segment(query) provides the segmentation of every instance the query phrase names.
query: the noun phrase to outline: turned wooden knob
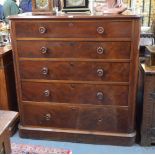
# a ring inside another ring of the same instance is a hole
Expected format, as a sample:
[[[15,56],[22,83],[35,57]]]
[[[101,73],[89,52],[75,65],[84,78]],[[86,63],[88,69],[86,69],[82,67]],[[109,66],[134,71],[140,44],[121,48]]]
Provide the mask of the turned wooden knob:
[[[98,119],[98,122],[101,123],[103,121],[100,117],[100,119]]]
[[[96,95],[98,100],[101,101],[103,100],[104,96],[102,92],[97,92],[97,94]]]
[[[50,90],[46,90],[43,92],[44,96],[49,97],[50,95]]]
[[[47,75],[48,73],[48,68],[47,67],[43,67],[41,72],[42,72],[43,75]]]
[[[51,119],[51,115],[52,114],[48,113],[47,114],[46,113],[44,117],[46,121],[52,120]]]
[[[41,35],[42,34],[46,33],[46,28],[44,27],[39,27],[39,31]]]
[[[104,73],[103,69],[97,69],[97,74],[100,78],[101,77],[105,74]]]
[[[104,28],[102,27],[98,27],[97,30],[98,34],[103,34],[104,32]]]
[[[103,47],[98,47],[97,50],[98,55],[99,54],[103,54],[104,50]]]
[[[41,49],[40,50],[42,54],[48,53],[47,52],[48,49],[45,47],[41,47]]]

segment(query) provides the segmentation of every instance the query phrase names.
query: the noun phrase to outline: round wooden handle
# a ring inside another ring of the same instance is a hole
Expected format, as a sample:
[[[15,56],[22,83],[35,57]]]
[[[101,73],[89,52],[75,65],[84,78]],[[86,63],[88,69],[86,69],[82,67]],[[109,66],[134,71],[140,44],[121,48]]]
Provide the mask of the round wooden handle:
[[[41,72],[42,72],[43,75],[47,75],[48,73],[48,68],[47,67],[43,67]]]
[[[46,28],[44,27],[39,27],[39,31],[41,35],[42,34],[46,33]]]
[[[100,101],[103,100],[104,96],[102,92],[97,92],[97,96],[96,94],[98,100]]]
[[[105,74],[104,73],[103,69],[97,69],[97,74],[100,78],[101,77]]]
[[[97,53],[101,55],[102,53],[103,55],[104,49],[103,47],[102,47],[98,47],[97,49]]]
[[[52,120],[51,119],[51,114],[50,113],[46,113],[48,114],[44,114],[46,115],[44,116],[46,121]]]
[[[104,28],[102,27],[98,27],[97,30],[98,34],[103,34],[104,32]]]
[[[42,54],[48,53],[47,52],[48,49],[45,47],[41,47],[41,49],[40,50]]]
[[[50,91],[48,90],[46,90],[43,92],[44,96],[49,97],[50,95]]]

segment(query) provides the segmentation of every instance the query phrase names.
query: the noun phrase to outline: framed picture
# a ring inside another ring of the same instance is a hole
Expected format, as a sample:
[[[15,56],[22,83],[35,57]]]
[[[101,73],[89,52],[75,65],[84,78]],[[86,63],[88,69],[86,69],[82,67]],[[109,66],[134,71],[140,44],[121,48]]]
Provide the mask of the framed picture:
[[[64,0],[64,8],[87,8],[88,6],[88,0]]]
[[[76,11],[74,12],[79,11],[89,11],[88,6],[88,0],[64,0],[64,6],[63,11],[67,12],[72,11]]]
[[[53,0],[32,0],[32,13],[35,14],[54,14],[53,7]]]

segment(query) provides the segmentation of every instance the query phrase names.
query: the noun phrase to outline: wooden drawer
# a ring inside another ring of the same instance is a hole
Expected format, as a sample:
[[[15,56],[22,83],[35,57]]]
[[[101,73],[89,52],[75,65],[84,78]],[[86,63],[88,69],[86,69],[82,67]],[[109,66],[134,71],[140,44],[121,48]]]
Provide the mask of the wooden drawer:
[[[22,125],[29,126],[27,125],[34,126],[39,126],[56,128],[72,128],[80,130],[98,131],[113,132],[131,132],[131,130],[128,126],[128,110],[124,108],[108,107],[82,107],[70,105],[54,105],[45,103],[43,104],[38,104],[31,102],[33,103],[28,103],[23,105],[23,111],[22,109],[23,118]]]
[[[80,62],[74,61],[70,62],[60,61],[49,61],[51,60],[43,61],[31,61],[26,60],[28,61],[20,61],[19,70],[20,68],[20,74],[22,79],[38,79],[59,80],[65,80],[92,81],[96,80],[97,81],[111,81],[124,82],[128,82],[129,78],[129,63],[114,63],[94,62]]]
[[[78,113],[78,109],[77,109],[73,106],[54,105],[50,104],[45,103],[43,104],[33,104],[29,105],[29,104],[23,106],[22,115],[22,125],[30,125],[35,126],[50,127],[67,128],[75,128],[76,126],[77,117]]]
[[[18,41],[17,44],[17,48],[19,57],[36,58],[85,58],[104,59],[130,59],[130,54],[131,46],[130,42],[75,42],[47,41],[33,41],[33,47],[32,45],[32,41]]]
[[[16,28],[15,31],[16,36],[21,38],[25,37],[34,38],[116,38],[120,37],[131,38],[132,30],[132,22],[130,21],[112,20],[90,20],[84,21],[86,20],[71,21],[73,20],[58,21],[52,20],[54,21],[47,21],[49,22],[43,21],[29,21],[23,22],[25,21],[16,22],[15,25]]]
[[[105,85],[97,84],[99,85],[87,84],[73,84],[53,83],[47,83],[41,82],[43,83],[31,82],[22,82],[22,100],[27,101],[49,102],[68,103],[83,104],[104,105],[118,105],[127,106],[128,104],[128,86],[114,85]]]
[[[78,123],[79,121],[77,128],[83,130],[88,130],[86,129],[97,131],[114,132],[122,132],[127,133],[132,132],[132,129],[129,128],[128,121],[128,109],[116,107],[86,107],[84,108],[80,108],[79,116]]]

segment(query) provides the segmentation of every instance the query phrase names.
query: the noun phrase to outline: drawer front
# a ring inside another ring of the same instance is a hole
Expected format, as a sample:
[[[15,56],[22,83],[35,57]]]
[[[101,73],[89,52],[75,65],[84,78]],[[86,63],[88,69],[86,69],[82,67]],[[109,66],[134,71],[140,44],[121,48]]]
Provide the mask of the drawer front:
[[[113,63],[93,62],[79,62],[75,61],[69,62],[59,61],[20,61],[20,66],[19,64],[21,78],[26,79],[39,79],[60,80],[71,80],[92,81],[96,80],[97,81],[113,81],[124,82],[128,82],[129,78],[129,63]]]
[[[86,38],[116,38],[120,37],[131,38],[132,30],[132,22],[130,21],[124,21],[112,20],[114,21],[108,20],[91,20],[83,21],[85,20],[73,21],[70,20],[66,21],[55,21],[53,20],[52,22],[38,21],[25,21],[16,22],[15,25],[16,26],[15,33],[17,37],[27,37],[31,38],[35,37],[40,38]]]
[[[130,42],[64,42],[56,41],[58,42],[52,41],[17,41],[17,49],[19,57],[36,58],[86,58],[105,59],[130,59],[130,54],[131,46]]]
[[[113,132],[123,132],[127,133],[132,131],[128,125],[128,110],[122,108],[108,107],[84,107],[63,105],[55,105],[44,103],[43,105],[39,104],[32,103],[28,103],[23,105],[22,114],[22,125],[31,126],[47,127],[56,128],[65,128],[67,129],[72,128],[80,130],[98,131]]]
[[[83,130],[87,130],[87,129],[96,131],[119,132],[123,132],[127,133],[128,132],[132,132],[128,124],[128,110],[126,109],[114,107],[100,107],[96,108],[90,107],[86,107],[88,108],[80,108],[78,123],[78,124],[77,128]]]
[[[113,85],[105,85],[97,84],[99,85],[87,84],[72,84],[54,83],[50,83],[22,82],[22,100],[27,101],[49,102],[68,103],[83,104],[104,105],[121,105],[123,106],[128,105],[128,86],[124,86],[118,85],[119,86]]]
[[[45,104],[27,104],[23,105],[22,114],[22,124],[25,125],[39,126],[48,127],[69,128],[74,128],[76,127],[76,123],[78,111],[74,106],[67,106],[57,105],[47,104],[43,103]]]

